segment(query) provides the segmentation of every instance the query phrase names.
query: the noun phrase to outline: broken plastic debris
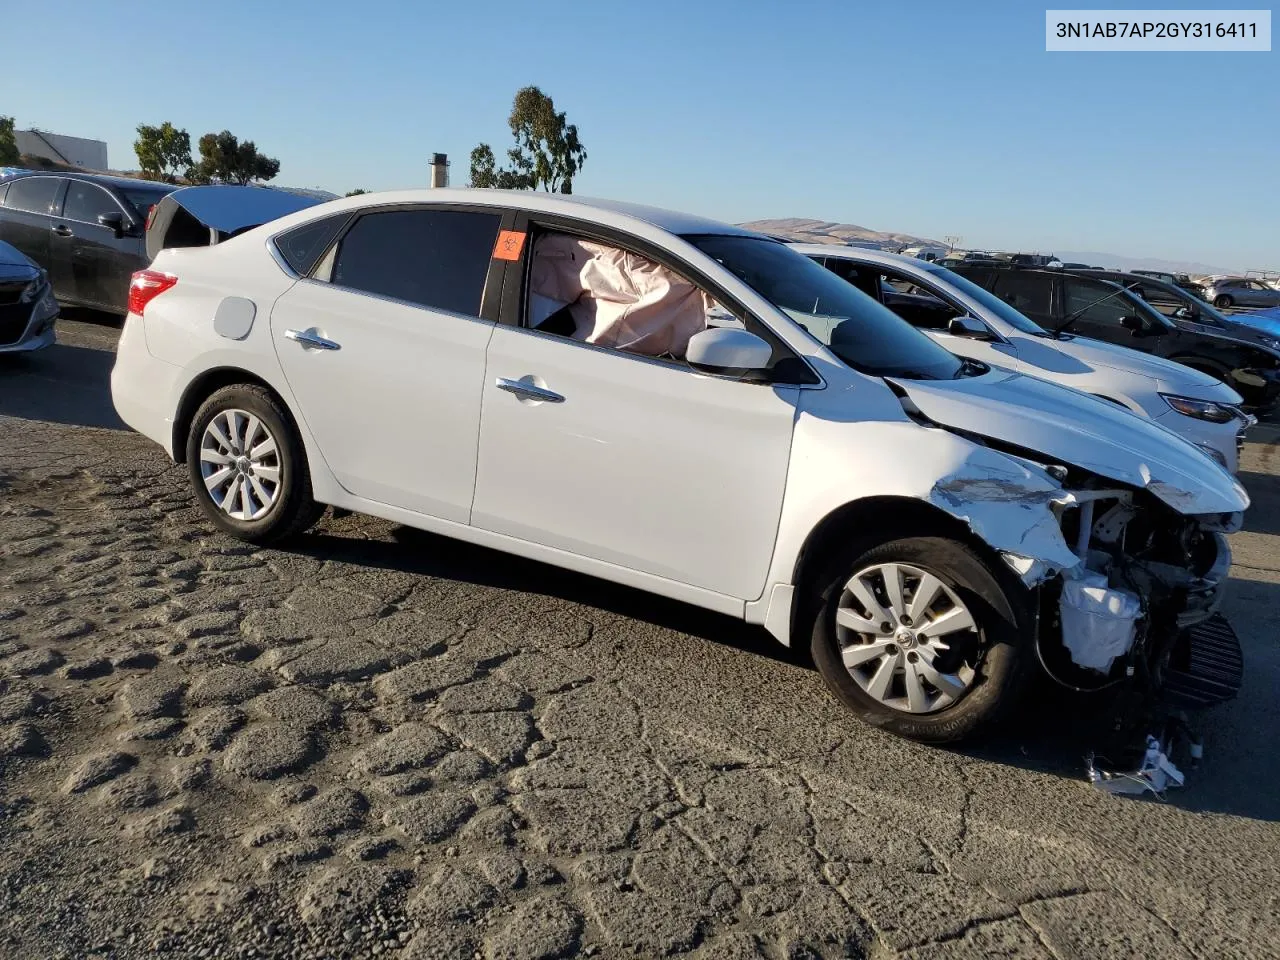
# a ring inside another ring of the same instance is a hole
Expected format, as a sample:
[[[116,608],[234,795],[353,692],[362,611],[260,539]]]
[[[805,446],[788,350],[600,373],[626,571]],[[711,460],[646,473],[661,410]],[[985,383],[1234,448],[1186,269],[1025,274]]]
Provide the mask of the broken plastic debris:
[[[1093,755],[1088,758],[1088,778],[1095,788],[1114,794],[1135,795],[1150,792],[1163,801],[1165,791],[1170,787],[1182,787],[1185,781],[1183,773],[1171,762],[1159,740],[1148,734],[1146,751],[1142,761],[1136,770],[1129,772],[1107,770],[1098,766]]]
[[[1066,580],[1060,601],[1062,641],[1076,665],[1107,674],[1116,658],[1130,650],[1135,637],[1135,622],[1141,614],[1140,599],[1133,593],[1108,587],[1106,576],[1086,571],[1082,576]]]

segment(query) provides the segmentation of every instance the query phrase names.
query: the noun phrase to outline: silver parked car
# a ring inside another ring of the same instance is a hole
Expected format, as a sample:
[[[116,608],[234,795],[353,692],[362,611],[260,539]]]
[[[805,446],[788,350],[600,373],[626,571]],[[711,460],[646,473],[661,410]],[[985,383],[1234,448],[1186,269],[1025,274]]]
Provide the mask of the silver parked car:
[[[1266,307],[1280,306],[1280,292],[1258,279],[1234,277],[1212,278],[1206,285],[1205,299],[1218,308],[1237,306]]]

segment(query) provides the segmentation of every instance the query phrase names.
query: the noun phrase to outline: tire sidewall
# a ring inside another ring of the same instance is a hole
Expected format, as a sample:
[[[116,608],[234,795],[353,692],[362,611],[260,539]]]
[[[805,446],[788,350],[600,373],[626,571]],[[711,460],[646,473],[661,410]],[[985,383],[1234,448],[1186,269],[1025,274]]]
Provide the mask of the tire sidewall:
[[[822,578],[813,627],[812,657],[824,680],[840,702],[867,723],[918,741],[941,743],[962,739],[990,726],[1010,708],[1026,685],[1026,637],[1031,620],[1024,597],[1011,597],[1012,584],[1002,583],[969,547],[953,539],[938,537],[912,537],[846,551],[830,565]],[[960,700],[932,714],[909,714],[884,706],[862,690],[850,675],[841,658],[835,619],[839,601],[849,577],[862,568],[885,562],[900,562],[923,569],[938,577],[960,597],[977,621],[985,652],[978,665],[973,686]]]
[[[1227,295],[1221,295],[1215,298],[1214,305],[1219,308],[1227,308],[1233,305],[1233,301],[1231,297]]]
[[[210,396],[198,409],[192,421],[187,440],[186,458],[194,494],[203,511],[222,530],[240,539],[255,543],[271,541],[293,525],[305,494],[302,481],[305,464],[304,455],[294,427],[277,403],[264,391],[245,385],[223,387]],[[269,513],[259,520],[243,521],[229,516],[214,502],[204,484],[200,466],[200,453],[203,434],[212,418],[229,409],[240,409],[259,417],[276,441],[281,471],[280,494]]]

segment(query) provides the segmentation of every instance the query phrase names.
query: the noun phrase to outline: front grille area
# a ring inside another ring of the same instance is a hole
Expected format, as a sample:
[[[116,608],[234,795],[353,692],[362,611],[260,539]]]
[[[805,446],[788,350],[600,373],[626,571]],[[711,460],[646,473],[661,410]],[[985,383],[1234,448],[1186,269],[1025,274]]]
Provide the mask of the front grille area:
[[[1243,681],[1244,671],[1243,654],[1234,630],[1223,616],[1216,614],[1189,630],[1175,646],[1161,692],[1162,699],[1171,706],[1186,709],[1207,707],[1235,698]]]
[[[0,281],[0,306],[4,306],[18,304],[23,293],[33,281],[29,279],[22,280],[6,280]]]
[[[17,304],[0,305],[0,346],[10,346],[16,344],[22,339],[30,320],[35,305],[31,303]]]

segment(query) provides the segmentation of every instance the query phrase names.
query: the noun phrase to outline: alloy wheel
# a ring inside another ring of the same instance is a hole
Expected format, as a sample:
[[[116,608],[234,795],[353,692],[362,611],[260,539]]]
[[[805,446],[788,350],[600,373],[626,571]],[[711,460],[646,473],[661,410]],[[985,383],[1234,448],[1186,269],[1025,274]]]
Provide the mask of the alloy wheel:
[[[911,714],[933,713],[957,701],[969,691],[976,678],[976,669],[981,653],[976,619],[958,595],[936,576],[919,567],[898,563],[880,563],[857,572],[844,586],[836,613],[837,638],[846,670],[864,692],[888,708]]]
[[[281,496],[282,463],[276,439],[258,416],[241,409],[226,409],[214,415],[203,432],[200,448],[200,473],[209,496],[222,512],[239,521],[255,521],[267,516]]]

